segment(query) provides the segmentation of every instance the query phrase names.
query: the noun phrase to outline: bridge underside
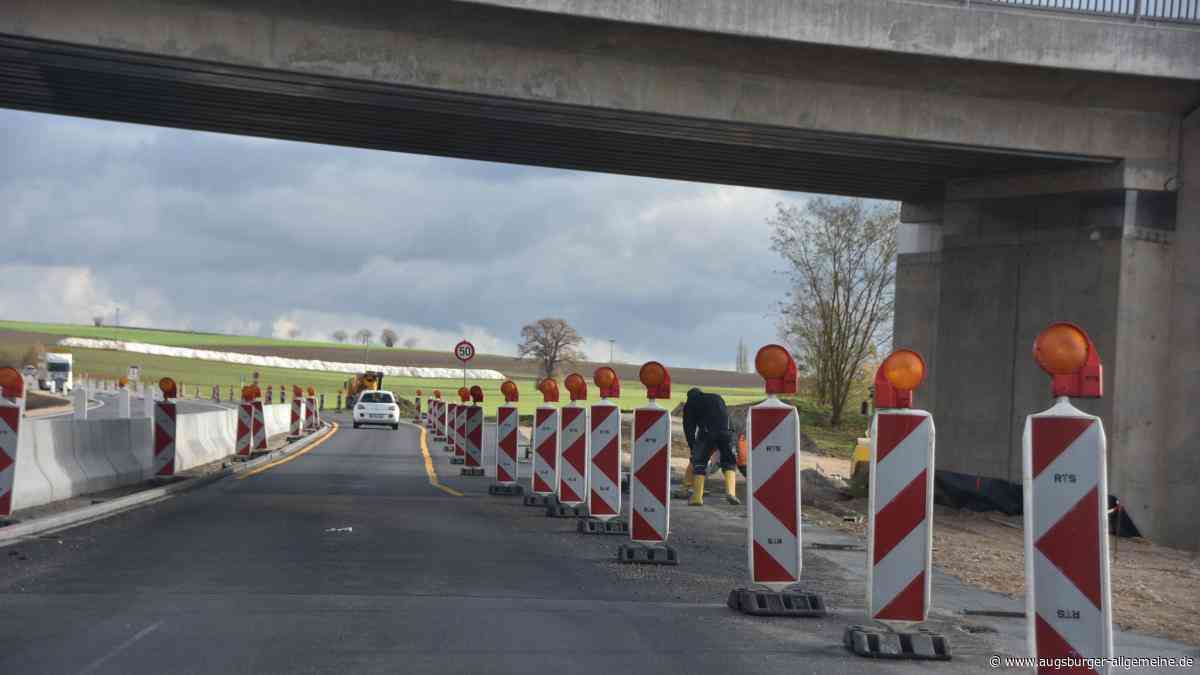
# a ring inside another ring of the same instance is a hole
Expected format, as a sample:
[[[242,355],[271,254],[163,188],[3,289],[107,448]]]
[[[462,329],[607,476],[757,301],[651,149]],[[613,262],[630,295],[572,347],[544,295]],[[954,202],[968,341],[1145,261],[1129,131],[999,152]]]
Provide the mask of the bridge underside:
[[[41,112],[345,146],[703,182],[922,202],[941,197],[947,180],[1038,173],[1114,163],[1111,159],[1059,154],[1021,152],[805,130],[517,99],[215,63],[0,35],[0,106]]]

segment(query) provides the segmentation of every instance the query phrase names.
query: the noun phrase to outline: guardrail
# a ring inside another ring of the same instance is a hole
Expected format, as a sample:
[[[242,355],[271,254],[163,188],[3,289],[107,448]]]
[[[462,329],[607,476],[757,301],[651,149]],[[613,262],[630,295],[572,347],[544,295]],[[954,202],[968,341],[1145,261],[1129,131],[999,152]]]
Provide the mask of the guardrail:
[[[1142,20],[1185,23],[1200,23],[1200,0],[963,0],[965,5],[985,5],[1016,6],[1024,8],[1088,14],[1109,17],[1125,18],[1134,21]]]

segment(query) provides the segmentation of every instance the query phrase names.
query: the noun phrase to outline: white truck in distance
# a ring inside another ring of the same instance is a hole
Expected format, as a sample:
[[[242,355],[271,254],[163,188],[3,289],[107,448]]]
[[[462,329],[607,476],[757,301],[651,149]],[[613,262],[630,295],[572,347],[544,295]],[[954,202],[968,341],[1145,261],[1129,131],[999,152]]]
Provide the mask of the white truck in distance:
[[[43,369],[43,377],[39,379],[39,388],[57,393],[70,393],[73,389],[73,355],[68,353],[58,353],[50,352],[45,355],[45,363]]]

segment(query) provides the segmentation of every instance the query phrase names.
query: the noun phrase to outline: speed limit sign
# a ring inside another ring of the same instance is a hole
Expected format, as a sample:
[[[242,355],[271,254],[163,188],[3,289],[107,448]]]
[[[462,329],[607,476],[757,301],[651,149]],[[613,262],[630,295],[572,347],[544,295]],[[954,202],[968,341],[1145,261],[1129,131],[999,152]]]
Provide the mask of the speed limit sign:
[[[475,347],[469,341],[463,340],[456,345],[454,351],[456,358],[464,363],[464,364],[472,359],[475,354]]]

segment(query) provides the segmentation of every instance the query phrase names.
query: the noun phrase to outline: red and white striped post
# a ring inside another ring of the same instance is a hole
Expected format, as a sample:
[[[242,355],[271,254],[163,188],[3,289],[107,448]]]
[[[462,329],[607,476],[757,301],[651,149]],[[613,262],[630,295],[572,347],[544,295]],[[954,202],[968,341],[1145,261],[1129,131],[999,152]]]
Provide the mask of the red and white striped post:
[[[871,425],[867,587],[868,616],[878,621],[921,622],[927,619],[931,596],[932,536],[935,436],[932,416],[927,411],[912,409],[912,394],[924,378],[926,364],[917,352],[899,349],[884,360],[875,376],[875,413]]]
[[[304,432],[305,410],[305,406],[301,391],[299,387],[293,386],[293,395],[291,407],[290,426],[290,437],[300,437]]]
[[[591,427],[588,442],[589,471],[588,476],[588,511],[591,517],[601,521],[609,521],[621,514],[621,475],[622,471],[621,440],[621,416],[619,407],[608,399],[620,396],[620,382],[614,369],[606,366],[597,369],[594,374],[594,382],[599,389],[601,400],[590,407]]]
[[[455,454],[457,442],[455,436],[455,429],[457,417],[458,404],[448,401],[445,422],[445,437],[444,450],[449,453]]]
[[[519,394],[516,384],[509,380],[501,384],[501,391],[505,398],[505,404],[497,408],[497,444],[495,472],[496,482],[501,485],[510,486],[516,484],[518,475],[518,463],[517,452],[519,417],[517,403]]]
[[[11,516],[13,509],[13,495],[15,487],[15,474],[20,428],[25,406],[24,379],[20,372],[13,368],[0,368],[0,517]]]
[[[1072,672],[1110,672],[1108,663],[1095,669],[1080,659],[1108,659],[1114,655],[1113,646],[1108,538],[1106,440],[1101,418],[1077,410],[1069,398],[1099,398],[1103,395],[1102,366],[1094,344],[1082,329],[1070,323],[1055,323],[1039,334],[1034,346],[1035,361],[1052,377],[1052,392],[1057,401],[1050,409],[1027,417],[1023,438],[1024,528],[1025,538],[1027,635],[1031,656],[1041,659],[1057,659],[1071,667]]]
[[[455,440],[453,463],[465,465],[466,459],[466,446],[467,442],[466,431],[467,404],[470,399],[469,390],[463,387],[458,390],[460,398],[460,403],[456,409],[456,414],[454,422],[454,434]]]
[[[667,409],[657,404],[656,399],[670,397],[670,376],[665,366],[652,360],[642,366],[638,377],[647,388],[648,404],[634,411],[634,443],[632,453],[630,491],[630,536],[632,542],[642,544],[665,544],[669,535],[670,507],[669,493],[671,474],[670,458],[671,420]]]
[[[170,378],[164,378],[158,383],[164,400],[155,402],[154,419],[154,435],[152,469],[154,477],[174,477],[176,466],[176,423],[177,415],[176,404],[177,390],[176,383]]]
[[[756,356],[756,369],[765,379],[767,400],[750,408],[748,415],[747,433],[750,443],[748,460],[747,491],[748,534],[747,553],[752,582],[777,592],[799,581],[802,567],[800,521],[801,517],[800,436],[798,415],[795,408],[779,400],[778,394],[796,393],[796,366],[789,352],[778,344],[761,348]]]
[[[587,454],[589,426],[587,408],[579,405],[578,401],[586,401],[587,395],[586,381],[581,375],[574,373],[566,378],[564,382],[570,396],[570,404],[560,410],[560,455],[557,494],[560,503],[567,506],[578,506],[586,501],[587,471],[588,458]]]
[[[266,430],[265,432],[265,415],[264,402],[260,399],[256,399],[253,403],[254,409],[253,413],[252,426],[253,450],[268,450]]]
[[[238,404],[238,412],[236,430],[236,440],[235,451],[237,456],[248,457],[251,453],[253,442],[253,429],[254,407],[252,402],[244,401]]]
[[[531,481],[531,490],[534,495],[546,496],[554,494],[557,481],[557,465],[559,441],[558,431],[559,425],[559,408],[547,404],[559,402],[559,392],[557,382],[548,378],[539,382],[538,387],[543,396],[544,404],[536,408],[532,442],[534,447],[533,466]]]
[[[307,391],[306,406],[306,430],[311,431],[315,431],[320,427],[319,410],[317,403],[317,398],[315,389],[310,386]]]
[[[484,394],[481,386],[475,385],[469,389],[472,405],[465,408],[464,423],[465,451],[465,464],[461,474],[468,476],[485,476],[482,460],[482,437],[484,417],[484,411],[481,405],[484,399]]]

